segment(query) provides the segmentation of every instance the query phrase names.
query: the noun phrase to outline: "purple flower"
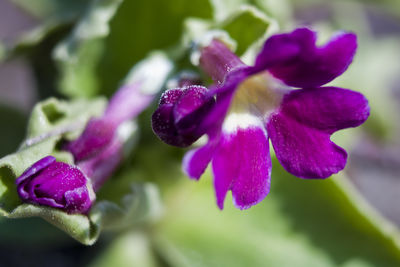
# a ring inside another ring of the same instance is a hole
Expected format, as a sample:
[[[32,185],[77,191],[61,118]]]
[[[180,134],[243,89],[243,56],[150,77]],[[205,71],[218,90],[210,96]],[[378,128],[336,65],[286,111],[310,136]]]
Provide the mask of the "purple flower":
[[[53,156],[48,156],[36,162],[23,173],[16,181],[18,194],[23,201],[52,207],[64,210],[69,213],[86,213],[90,208],[95,199],[95,195],[90,181],[81,170],[74,166],[61,162],[57,162]]]
[[[289,173],[302,178],[325,178],[345,168],[347,156],[345,150],[330,141],[330,135],[341,129],[359,126],[370,116],[368,102],[362,94],[346,89],[322,86],[343,73],[351,63],[357,47],[356,36],[352,33],[340,33],[323,46],[316,46],[316,33],[306,28],[301,28],[289,33],[275,35],[269,38],[256,58],[254,66],[247,66],[220,41],[214,39],[208,46],[201,48],[200,67],[213,78],[215,85],[208,90],[202,89],[201,97],[185,103],[185,110],[197,110],[210,100],[216,102],[191,120],[193,124],[184,125],[188,129],[196,129],[192,139],[186,139],[178,130],[169,135],[167,143],[180,146],[192,144],[201,133],[207,134],[208,142],[201,147],[190,151],[184,156],[183,169],[192,179],[199,179],[211,161],[214,178],[214,184],[218,206],[222,210],[227,192],[231,190],[235,206],[240,209],[246,209],[258,203],[266,197],[270,188],[271,162],[269,150],[269,138],[273,146],[278,160]],[[176,121],[167,116],[153,118],[153,129],[162,140],[166,140],[159,126],[164,123],[170,129],[179,128]],[[162,100],[156,113],[162,110],[172,109],[185,118],[187,112],[181,112],[179,106],[180,98],[170,97],[167,91],[167,101]],[[166,122],[162,122],[157,118],[167,118]],[[183,137],[187,142],[179,142]],[[164,108],[165,102],[169,105]]]

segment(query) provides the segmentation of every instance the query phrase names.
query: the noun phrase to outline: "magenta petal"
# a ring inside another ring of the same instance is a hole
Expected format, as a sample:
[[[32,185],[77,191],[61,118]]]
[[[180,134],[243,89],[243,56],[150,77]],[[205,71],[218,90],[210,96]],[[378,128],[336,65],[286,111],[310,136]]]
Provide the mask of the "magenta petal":
[[[294,59],[300,52],[302,48],[301,41],[310,43],[314,43],[315,37],[315,33],[311,31],[307,30],[303,33],[299,35],[303,36],[300,38],[295,38],[294,33],[288,34],[287,33],[274,35],[267,39],[263,47],[257,56],[255,63],[255,67],[260,71],[264,70],[272,66],[279,66],[284,64]]]
[[[121,162],[123,158],[123,145],[120,139],[116,136],[110,144],[98,154],[96,156],[78,163],[78,167],[90,178],[94,191],[98,191],[103,184],[113,173],[117,168]]]
[[[90,198],[90,194],[87,190],[86,187],[80,187],[73,190],[65,192],[64,196],[65,200],[65,209],[69,211],[71,213],[78,213],[81,211],[88,211],[90,208],[92,203],[85,201],[85,200]]]
[[[223,134],[218,147],[214,155],[212,163],[214,178],[214,185],[216,193],[217,204],[221,210],[224,205],[224,200],[228,191],[231,190],[235,206],[241,209],[246,209],[258,203],[264,199],[269,192],[270,186],[271,161],[269,153],[269,149],[268,140],[264,129],[258,126],[252,125],[246,128],[238,128],[237,131]]]
[[[281,112],[303,124],[308,126],[331,134],[336,131],[341,129],[358,126],[365,122],[369,115],[369,109],[368,100],[360,93],[346,89],[331,87],[321,87],[323,88],[305,89],[292,91],[284,97],[281,107]]]
[[[206,169],[212,158],[216,147],[218,144],[218,138],[210,138],[207,144],[199,148],[193,149],[186,153],[183,159],[183,163],[182,167],[184,172],[191,178],[197,180],[199,179]]]
[[[268,67],[268,71],[288,85],[296,87],[316,87],[328,83],[343,73],[351,63],[357,48],[357,39],[355,34],[351,33],[342,32],[333,37],[328,43],[321,47],[317,47],[316,42],[316,33],[306,28],[301,28],[287,34],[282,34],[274,36],[267,40],[262,51],[257,58],[255,67],[260,69],[260,66]]]
[[[56,161],[55,157],[51,156],[46,156],[32,165],[32,166],[25,170],[21,176],[16,179],[16,184],[22,186],[18,186],[18,193],[22,199],[27,200],[29,197],[29,193],[25,190],[24,186],[28,181],[30,177],[35,175],[51,164]]]
[[[330,134],[317,129],[312,128],[301,123],[284,113],[280,112],[271,116],[267,126],[268,132],[278,160],[287,171],[296,176],[304,178],[325,178],[340,171],[345,167],[347,156],[345,150],[330,141]]]
[[[191,115],[194,112],[200,107],[208,100],[206,95],[208,90],[205,86],[199,86],[193,85],[185,89],[181,89],[182,92],[178,100],[176,100],[174,108],[174,115],[175,123],[178,123],[187,116]]]

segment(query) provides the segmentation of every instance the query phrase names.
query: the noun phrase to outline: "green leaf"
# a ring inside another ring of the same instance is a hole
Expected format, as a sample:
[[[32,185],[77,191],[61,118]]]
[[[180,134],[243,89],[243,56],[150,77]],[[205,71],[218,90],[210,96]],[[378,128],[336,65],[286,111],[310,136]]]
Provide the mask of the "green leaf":
[[[108,96],[117,88],[120,78],[125,75],[134,63],[142,59],[152,50],[159,50],[171,48],[171,46],[178,44],[183,28],[183,22],[187,17],[212,18],[212,11],[211,6],[208,0],[148,0],[146,1],[124,1],[118,10],[110,24],[110,32],[105,41],[104,53],[97,69],[99,82],[102,86],[100,91]]]
[[[210,0],[211,5],[212,3],[214,16],[213,15],[214,21],[219,22],[224,20],[231,14],[237,10],[237,8],[243,4],[246,4],[250,1],[246,0]]]
[[[78,136],[85,126],[90,117],[103,115],[102,114],[106,104],[106,100],[100,97],[96,99],[90,100],[79,99],[72,101],[64,101],[51,98],[36,105],[33,110],[28,124],[27,133],[27,139],[22,147],[31,145],[34,142],[38,142],[49,136],[60,136],[68,132],[68,137],[73,138]]]
[[[30,166],[35,162],[47,155],[53,155],[69,163],[72,163],[72,157],[69,153],[57,151],[57,143],[63,138],[72,138],[77,136],[84,128],[89,118],[102,114],[105,106],[105,100],[100,98],[90,101],[84,100],[80,100],[69,102],[50,99],[42,102],[36,105],[32,112],[27,131],[27,138],[22,144],[18,151],[1,159],[0,160],[0,214],[9,218],[21,218],[38,216],[43,218],[66,232],[79,241],[84,244],[91,244],[97,239],[99,232],[99,225],[94,221],[89,220],[88,216],[80,215],[69,215],[62,211],[48,207],[31,205],[22,203],[17,194],[15,179],[19,176]]]
[[[71,97],[85,97],[94,96],[98,90],[98,83],[96,73],[96,67],[103,52],[104,45],[102,41],[110,32],[109,24],[123,0],[95,0],[91,4],[86,13],[80,20],[68,38],[57,46],[54,52],[54,57],[58,62],[62,75],[60,83],[61,92]]]
[[[139,232],[128,232],[127,234],[121,235],[112,242],[99,257],[94,260],[89,266],[98,267],[121,266],[153,267],[160,266],[156,262],[156,258],[152,250],[151,243],[147,236],[143,233]]]
[[[13,210],[7,217],[12,218],[40,217],[51,223],[69,234],[74,238],[82,243],[86,245],[90,245],[94,243],[97,239],[99,235],[100,231],[100,225],[95,221],[90,220],[87,216],[79,214],[68,214],[60,210],[48,207],[31,205],[32,204],[22,204]]]
[[[290,25],[294,23],[293,20],[293,10],[294,8],[290,0],[282,0],[278,1],[272,0],[253,0],[252,4],[256,5],[259,8],[275,19],[277,19],[280,23],[281,24],[286,25]]]
[[[252,64],[257,54],[267,37],[278,28],[276,21],[268,17],[264,13],[253,6],[245,5],[241,5],[229,14],[225,14],[225,19],[221,21],[217,21],[203,20],[190,18],[185,21],[185,30],[183,40],[183,46],[189,51],[195,42],[201,46],[206,45],[213,38],[218,38],[225,42],[239,56],[241,56],[243,61],[248,64]],[[192,55],[192,62],[197,65],[198,57],[196,50]]]
[[[294,177],[284,171],[274,159],[271,191],[264,201],[248,210],[241,211],[234,208],[230,198],[226,199],[224,211],[219,211],[216,206],[209,175],[204,176],[200,182],[186,181],[179,187],[170,191],[166,197],[166,216],[160,225],[154,236],[154,243],[161,256],[172,266],[344,266],[396,266],[400,265],[399,235],[398,230],[374,213],[364,200],[353,191],[343,176],[336,176],[326,180],[305,180]]]
[[[16,4],[38,18],[47,19],[45,18],[67,17],[76,16],[87,6],[88,0],[71,0],[67,1],[61,0],[37,0],[33,1],[27,0],[11,0]]]
[[[261,11],[252,6],[242,6],[236,10],[217,26],[223,29],[229,33],[230,37],[237,41],[237,48],[236,53],[240,55],[244,54],[253,44],[261,39],[265,40],[266,35],[271,31],[271,26],[276,27],[276,24],[273,20],[269,18]]]
[[[132,227],[134,225],[153,222],[160,218],[162,211],[161,201],[157,187],[153,184],[148,183],[142,184],[129,184],[129,191],[122,194],[122,198],[118,199],[119,205],[118,203],[100,199],[108,199],[100,195],[99,200],[91,210],[90,217],[101,223],[103,229],[108,230],[121,230]],[[106,190],[109,191],[114,191],[115,187],[110,184]]]

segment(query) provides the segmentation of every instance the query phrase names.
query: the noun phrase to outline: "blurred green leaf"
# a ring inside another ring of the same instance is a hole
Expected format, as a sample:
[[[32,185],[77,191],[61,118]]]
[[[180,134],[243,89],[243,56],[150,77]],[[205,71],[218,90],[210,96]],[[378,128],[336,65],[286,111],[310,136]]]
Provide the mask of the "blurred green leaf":
[[[54,246],[54,243],[61,244],[71,243],[75,242],[57,228],[38,217],[26,218],[18,220],[0,217],[0,236],[1,234],[0,246],[6,246],[11,249],[17,247],[20,249],[30,249],[34,246],[49,247]]]
[[[6,54],[6,50],[5,46],[1,41],[0,44],[0,62],[3,61]]]
[[[240,55],[244,54],[247,49],[250,49],[253,44],[261,39],[265,40],[265,37],[268,32],[271,31],[270,26],[275,26],[275,22],[269,18],[261,11],[252,6],[240,6],[237,10],[227,17],[226,20],[222,21],[220,25],[218,23],[216,28],[221,28],[228,32],[231,38],[237,41],[237,48],[236,53]]]
[[[88,266],[95,267],[107,267],[111,266],[126,267],[130,267],[134,266],[141,267],[151,267],[160,266],[156,263],[156,259],[153,251],[152,250],[151,243],[146,235],[140,232],[129,232],[129,233],[122,235],[115,239],[97,259]]]
[[[211,5],[212,4],[214,16],[213,17],[216,22],[219,22],[224,20],[231,14],[236,11],[239,6],[243,4],[245,4],[249,2],[249,0],[210,0]]]
[[[26,118],[21,112],[9,107],[4,106],[0,106],[0,124],[3,126],[0,132],[0,157],[4,156],[15,151],[18,146],[23,139],[25,130],[25,124]]]
[[[290,2],[290,0],[282,0],[278,1],[272,0],[254,0],[253,3],[255,5],[259,8],[265,12],[270,16],[274,17],[276,19],[281,23],[285,25],[289,25],[293,23],[293,7]]]
[[[400,69],[400,50],[398,45],[400,38],[388,38],[377,40],[365,38],[359,38],[359,48],[353,62],[348,71],[337,79],[333,81],[333,85],[360,91],[368,98],[371,109],[371,114],[365,126],[375,136],[379,138],[393,138],[398,139],[397,135],[393,136],[394,131],[397,126],[394,122],[400,121],[398,110],[398,104],[394,96],[393,86],[397,80]]]
[[[109,95],[116,89],[120,78],[125,75],[133,64],[144,57],[151,51],[157,49],[167,49],[174,45],[177,45],[183,29],[183,20],[188,17],[212,18],[212,8],[208,0],[195,0],[191,1],[181,0],[149,0],[147,1],[124,1],[111,22],[110,27],[110,33],[106,38],[103,56],[97,70],[102,93]]]
[[[104,51],[103,49],[104,45],[102,41],[109,33],[110,29],[108,24],[116,12],[123,0],[95,0],[91,4],[86,13],[78,23],[68,38],[57,46],[54,52],[54,57],[58,62],[61,74],[60,85],[60,90],[66,95],[73,97],[87,97],[94,96],[98,90],[98,82],[95,70],[101,55]]]
[[[0,214],[9,218],[19,218],[39,216],[50,222],[69,234],[74,238],[85,244],[91,244],[97,239],[99,232],[99,225],[94,222],[89,220],[87,216],[78,214],[70,215],[62,211],[48,207],[31,205],[22,203],[17,194],[15,180],[25,170],[35,162],[44,157],[50,154],[62,159],[68,163],[72,163],[72,156],[66,152],[57,152],[57,144],[62,137],[71,138],[76,137],[83,129],[90,117],[96,116],[101,114],[105,105],[104,99],[96,99],[91,101],[79,100],[71,102],[61,101],[54,99],[49,99],[36,105],[32,112],[27,131],[27,138],[22,144],[19,150],[15,153],[0,159]]]
[[[128,193],[120,194],[124,197],[118,199],[119,204],[106,200],[100,200],[105,199],[103,195],[99,195],[98,200],[94,207],[91,209],[90,216],[92,218],[99,218],[95,220],[100,222],[103,229],[108,230],[121,230],[143,223],[150,223],[155,221],[161,216],[162,210],[161,201],[159,195],[158,188],[153,184],[148,183],[144,184],[130,184]],[[106,190],[110,192],[115,189],[110,183]],[[115,195],[115,192],[111,192]]]
[[[183,39],[183,45],[186,50],[191,51],[193,43],[201,45],[207,45],[211,38],[218,38],[224,42],[241,57],[244,62],[251,65],[254,61],[256,56],[267,37],[278,29],[278,25],[274,19],[270,18],[254,6],[246,5],[240,5],[232,13],[224,15],[225,19],[215,22],[216,21],[188,18],[185,22],[185,29]],[[194,64],[197,64],[199,55],[196,52],[191,54],[191,59]]]
[[[220,212],[216,206],[209,175],[203,177],[201,182],[186,181],[179,187],[171,190],[166,197],[166,215],[154,237],[154,243],[161,256],[172,266],[344,266],[396,266],[400,265],[399,234],[396,229],[373,213],[361,197],[349,187],[344,177],[336,176],[326,180],[305,180],[294,177],[284,171],[274,159],[271,192],[263,202],[243,212],[234,208],[229,197],[226,201],[226,208]]]
[[[37,0],[33,1],[27,0],[11,0],[16,4],[38,18],[47,19],[45,18],[68,17],[75,16],[79,15],[86,6],[89,0],[70,0],[66,1],[62,0]]]

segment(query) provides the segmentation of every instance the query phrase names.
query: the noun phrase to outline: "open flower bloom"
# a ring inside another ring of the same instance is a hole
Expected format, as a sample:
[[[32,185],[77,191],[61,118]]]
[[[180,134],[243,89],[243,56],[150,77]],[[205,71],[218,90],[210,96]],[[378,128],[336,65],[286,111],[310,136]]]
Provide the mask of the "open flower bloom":
[[[18,194],[23,201],[58,208],[66,211],[69,213],[86,213],[90,208],[95,199],[95,195],[90,181],[80,169],[63,162],[57,162],[53,156],[48,156],[36,162],[21,175],[16,181]]]
[[[329,138],[335,131],[346,128],[359,126],[369,117],[368,102],[362,94],[346,89],[322,86],[343,73],[351,63],[357,47],[355,34],[342,32],[334,37],[326,44],[320,47],[316,46],[316,33],[306,28],[299,28],[290,33],[274,35],[267,40],[256,58],[254,66],[247,66],[221,42],[214,39],[208,46],[201,48],[200,67],[213,78],[215,85],[209,89],[193,86],[165,92],[156,113],[164,116],[153,116],[153,129],[160,138],[170,144],[187,147],[203,134],[208,134],[208,142],[203,146],[188,152],[183,161],[183,169],[192,179],[199,179],[211,161],[217,204],[222,210],[227,192],[231,190],[235,206],[240,209],[246,209],[258,203],[266,197],[270,190],[271,161],[269,149],[269,138],[273,146],[278,160],[289,173],[302,178],[325,178],[345,168],[347,156],[345,150],[333,143]],[[188,121],[184,128],[180,126],[180,121]],[[186,97],[195,94],[199,97]]]

